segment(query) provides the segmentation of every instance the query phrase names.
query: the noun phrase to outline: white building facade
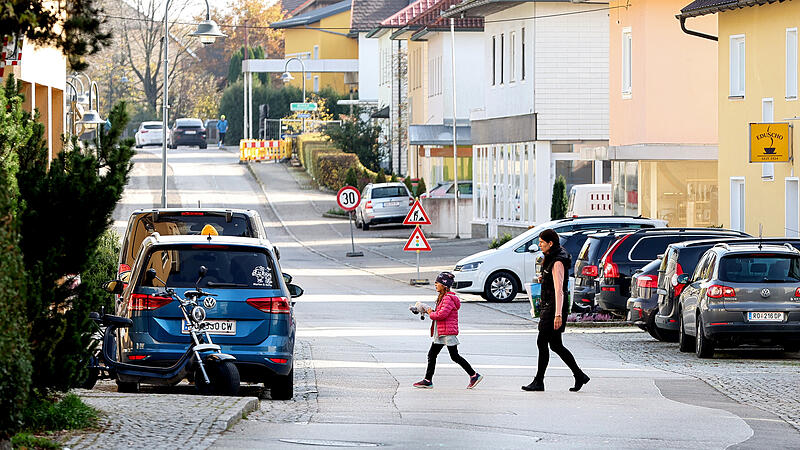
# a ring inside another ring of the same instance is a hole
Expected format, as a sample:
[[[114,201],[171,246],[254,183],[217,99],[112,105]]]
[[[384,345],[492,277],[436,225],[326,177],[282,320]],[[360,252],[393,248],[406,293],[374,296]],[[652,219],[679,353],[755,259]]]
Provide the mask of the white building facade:
[[[483,108],[471,110],[471,129],[474,190],[472,236],[494,237],[504,233],[519,234],[530,226],[550,220],[552,187],[556,177],[561,174],[566,178],[568,190],[574,184],[607,182],[610,177],[610,167],[604,159],[607,152],[609,128],[608,69],[609,24],[607,11],[598,8],[597,3],[586,4],[563,1],[534,1],[510,4],[502,1],[468,0],[444,15],[484,16],[483,59],[473,70],[483,70]]]

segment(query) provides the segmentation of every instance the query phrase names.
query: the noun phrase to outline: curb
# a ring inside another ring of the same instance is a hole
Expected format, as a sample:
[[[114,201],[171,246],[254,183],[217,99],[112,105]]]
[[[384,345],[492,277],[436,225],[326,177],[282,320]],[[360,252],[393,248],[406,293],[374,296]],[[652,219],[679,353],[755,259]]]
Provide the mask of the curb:
[[[244,417],[243,416],[259,409],[259,399],[256,397],[243,397],[237,401],[234,405],[221,414],[215,421],[213,427],[215,431],[222,432],[229,429]]]
[[[338,215],[336,214],[324,213],[323,212],[322,217],[327,218],[340,219],[347,220],[350,218],[347,216]]]

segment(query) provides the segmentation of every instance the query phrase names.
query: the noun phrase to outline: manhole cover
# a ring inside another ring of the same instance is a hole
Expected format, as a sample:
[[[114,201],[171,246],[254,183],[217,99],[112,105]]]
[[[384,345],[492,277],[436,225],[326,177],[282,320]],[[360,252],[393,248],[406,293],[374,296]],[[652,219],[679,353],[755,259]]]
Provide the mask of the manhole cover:
[[[322,440],[306,439],[279,439],[280,442],[304,445],[335,447],[378,447],[382,445],[378,443],[352,441]]]

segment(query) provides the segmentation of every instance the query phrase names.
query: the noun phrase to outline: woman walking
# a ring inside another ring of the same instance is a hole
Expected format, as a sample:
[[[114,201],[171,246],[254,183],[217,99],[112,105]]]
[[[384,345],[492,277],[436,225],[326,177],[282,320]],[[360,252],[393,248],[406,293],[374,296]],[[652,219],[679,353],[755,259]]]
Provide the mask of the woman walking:
[[[412,385],[417,388],[433,388],[432,378],[435,370],[436,358],[444,346],[447,346],[451,359],[462,367],[470,377],[467,389],[472,389],[483,379],[482,375],[476,373],[470,365],[458,352],[458,311],[460,307],[460,300],[450,289],[454,280],[454,275],[449,272],[441,272],[436,279],[435,286],[438,296],[435,309],[427,308],[426,312],[432,321],[431,330],[433,342],[428,353],[427,369],[424,379]]]
[[[544,391],[544,377],[549,361],[549,349],[553,350],[571,370],[575,379],[575,385],[568,390],[575,392],[579,391],[590,379],[578,366],[572,354],[562,344],[562,334],[566,326],[567,308],[564,301],[567,296],[568,283],[567,276],[567,269],[571,263],[571,259],[568,253],[561,247],[558,234],[550,228],[540,233],[539,246],[545,255],[542,265],[542,274],[539,281],[541,285],[541,301],[537,343],[538,351],[538,368],[536,376],[530,384],[521,388],[526,391]]]

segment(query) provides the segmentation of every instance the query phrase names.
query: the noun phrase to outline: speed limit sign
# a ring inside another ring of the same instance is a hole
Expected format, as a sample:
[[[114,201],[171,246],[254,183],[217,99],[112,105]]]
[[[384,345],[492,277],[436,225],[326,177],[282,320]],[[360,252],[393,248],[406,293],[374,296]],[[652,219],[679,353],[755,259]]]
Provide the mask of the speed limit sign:
[[[344,186],[338,191],[337,196],[337,203],[343,210],[347,211],[351,211],[355,209],[360,202],[361,197],[358,189],[354,187],[350,186]]]

